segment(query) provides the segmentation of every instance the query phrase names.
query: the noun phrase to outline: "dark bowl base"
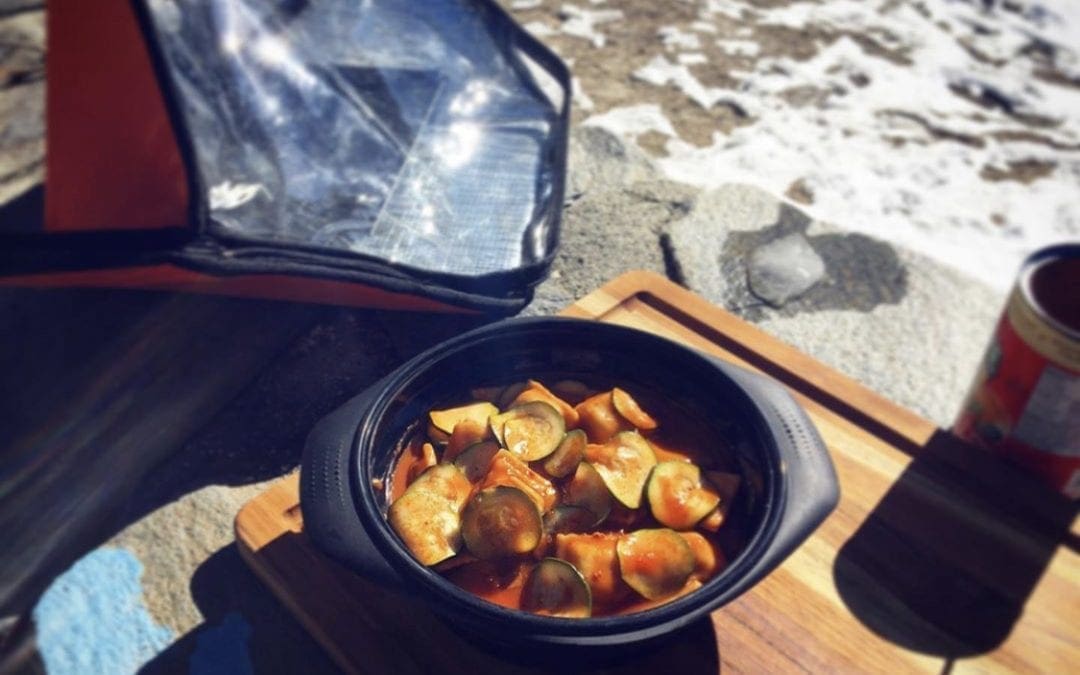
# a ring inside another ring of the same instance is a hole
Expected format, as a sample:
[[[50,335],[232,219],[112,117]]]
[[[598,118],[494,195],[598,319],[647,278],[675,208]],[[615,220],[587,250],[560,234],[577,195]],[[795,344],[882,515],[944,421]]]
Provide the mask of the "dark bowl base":
[[[505,641],[495,642],[488,636],[477,634],[458,624],[447,622],[452,631],[466,642],[481,651],[513,664],[529,668],[573,673],[612,668],[643,672],[643,665],[653,666],[658,673],[678,673],[682,675],[701,673],[716,674],[719,670],[719,654],[713,622],[706,616],[684,628],[651,639],[620,645],[587,646],[567,644],[555,646],[539,646],[532,641],[513,642]]]

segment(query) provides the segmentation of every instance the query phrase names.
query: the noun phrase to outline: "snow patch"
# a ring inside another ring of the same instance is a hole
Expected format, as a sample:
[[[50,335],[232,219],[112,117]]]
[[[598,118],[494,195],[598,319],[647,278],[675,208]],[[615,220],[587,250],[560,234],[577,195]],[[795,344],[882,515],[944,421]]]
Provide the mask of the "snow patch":
[[[532,21],[523,25],[524,29],[535,37],[539,38],[548,37],[558,34],[558,31],[541,21]]]
[[[807,210],[816,218],[900,244],[950,264],[1002,291],[1011,284],[1021,259],[1035,248],[1056,241],[1080,239],[1080,89],[1039,80],[1034,74],[1052,67],[1065,76],[1080,71],[1076,46],[1080,32],[1080,2],[1013,2],[986,12],[978,0],[946,0],[917,7],[889,0],[804,2],[750,12],[733,0],[707,0],[701,19],[722,15],[761,25],[821,28],[825,34],[848,33],[870,39],[888,54],[842,35],[809,59],[757,58],[743,74],[734,90],[704,86],[681,59],[675,64],[661,54],[634,73],[636,79],[659,86],[675,86],[706,109],[725,99],[739,103],[755,120],[727,135],[715,133],[712,147],[699,148],[675,137],[659,109],[616,109],[586,121],[632,137],[650,128],[673,136],[658,163],[672,179],[708,187],[734,182],[754,184],[780,196],[800,178],[815,198]],[[1004,170],[1027,161],[1048,167],[1047,174],[1025,184],[1016,180],[988,181],[981,176],[989,166]]]
[[[589,112],[595,109],[595,105],[592,99],[586,93],[579,79],[574,77],[571,82],[573,100],[582,111]]]
[[[597,25],[623,19],[625,14],[620,10],[589,10],[580,8],[574,5],[564,4],[561,9],[560,15],[564,18],[560,29],[562,33],[572,36],[588,40],[597,48],[603,47],[606,43],[606,37],[595,29]]]
[[[733,19],[739,20],[743,18],[744,11],[749,12],[749,8],[734,0],[706,0],[702,13],[703,18],[710,18],[718,15]]]
[[[699,38],[696,34],[683,31],[677,27],[673,26],[665,26],[659,29],[658,34],[667,50],[672,51],[681,49],[690,50],[697,50],[701,48],[701,44]]]
[[[677,55],[678,63],[684,65],[700,65],[708,63],[707,57],[701,53],[682,53]]]
[[[633,139],[652,130],[673,137],[677,135],[669,120],[663,113],[659,105],[655,104],[640,104],[612,109],[604,113],[591,116],[582,123],[586,126],[595,126],[604,128],[624,138]]]
[[[657,55],[648,63],[633,73],[634,78],[644,82],[659,86],[671,84],[683,92],[692,100],[706,110],[721,102],[729,102],[749,113],[748,106],[753,106],[753,102],[727,89],[708,87],[701,83],[690,71],[687,65],[682,63],[672,63],[662,55]]]

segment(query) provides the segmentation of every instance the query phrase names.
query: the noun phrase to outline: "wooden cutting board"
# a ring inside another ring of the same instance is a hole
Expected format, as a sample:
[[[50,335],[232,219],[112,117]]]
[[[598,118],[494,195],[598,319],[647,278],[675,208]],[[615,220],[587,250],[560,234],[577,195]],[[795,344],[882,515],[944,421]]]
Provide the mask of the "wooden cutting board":
[[[675,641],[613,671],[658,673],[711,672],[1077,672],[1080,667],[1080,540],[1076,525],[1077,508],[981,452],[962,445],[930,423],[652,272],[631,272],[615,280],[569,307],[563,314],[625,325],[657,333],[769,375],[786,384],[813,418],[829,448],[841,481],[842,501],[834,513],[782,566],[744,595],[686,631]],[[347,672],[531,672],[528,668],[499,661],[463,642],[419,602],[399,598],[348,572],[314,550],[303,533],[296,476],[292,474],[246,505],[236,518],[237,543],[245,560]]]

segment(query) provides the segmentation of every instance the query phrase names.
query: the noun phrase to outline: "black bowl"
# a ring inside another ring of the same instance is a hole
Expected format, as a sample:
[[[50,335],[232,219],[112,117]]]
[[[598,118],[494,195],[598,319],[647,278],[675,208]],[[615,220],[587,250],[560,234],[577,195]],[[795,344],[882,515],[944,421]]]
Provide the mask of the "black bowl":
[[[448,341],[416,357],[321,421],[307,440],[302,467],[301,502],[307,533],[320,549],[363,576],[422,599],[456,629],[501,652],[537,646],[600,650],[649,641],[686,626],[741,594],[772,570],[818,526],[837,504],[839,494],[836,476],[823,442],[806,415],[779,384],[655,335],[599,322],[557,318],[511,319],[486,326]],[[551,618],[507,609],[481,600],[416,562],[387,523],[385,492],[374,488],[372,479],[388,480],[398,446],[413,424],[434,407],[451,402],[470,386],[539,377],[565,377],[619,384],[665,397],[698,419],[711,421],[732,445],[744,475],[739,517],[746,525],[746,544],[725,569],[701,588],[675,601],[635,614],[584,619]]]

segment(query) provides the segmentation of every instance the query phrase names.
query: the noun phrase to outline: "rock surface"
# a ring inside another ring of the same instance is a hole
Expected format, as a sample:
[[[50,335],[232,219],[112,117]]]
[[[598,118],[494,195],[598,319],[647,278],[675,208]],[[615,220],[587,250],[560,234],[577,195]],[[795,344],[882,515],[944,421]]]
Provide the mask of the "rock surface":
[[[514,17],[571,64],[577,92],[575,111],[583,125],[611,129],[654,157],[667,178],[709,188],[747,182],[812,208],[815,217],[916,251],[965,272],[1004,294],[1025,254],[1046,243],[1080,237],[1080,203],[1074,198],[1080,170],[1080,81],[1078,77],[1080,17],[1073,4],[1038,0],[923,2],[888,0],[686,0],[658,5],[648,0],[625,0],[590,9],[571,9],[559,0],[538,0],[525,3],[505,2]]]
[[[239,486],[211,485],[189,493],[129,526],[109,544],[132,552],[143,562],[142,600],[152,617],[175,634],[175,642],[149,662],[150,673],[197,672],[194,665],[212,655],[215,660],[247,665],[246,672],[334,672],[332,661],[289,612],[250,571],[235,547],[232,521],[239,509],[269,485],[269,481]],[[226,626],[240,623],[243,640],[230,635],[211,655],[205,645]]]
[[[571,169],[591,178],[581,181],[580,196],[568,204],[563,223],[563,242],[550,278],[538,287],[535,299],[525,313],[551,313],[627,269],[641,268],[659,272],[906,407],[945,427],[952,423],[1004,301],[1001,294],[927,258],[861,234],[854,234],[815,220],[794,205],[752,186],[732,184],[704,191],[663,180],[640,151],[594,129],[578,129],[571,144]],[[765,245],[791,237],[802,237],[823,263],[825,278],[778,309],[769,305],[751,293],[746,261]]]
[[[628,145],[617,136],[606,130],[595,127],[578,127],[571,135],[569,142],[567,186],[566,193],[568,201],[573,201],[587,192],[602,191],[625,186],[641,181],[656,180],[659,176],[658,170],[644,152],[632,145]]]
[[[870,309],[821,309],[790,314],[769,310],[756,322],[759,327],[901,405],[946,428],[952,424],[976,371],[984,350],[1002,308],[1003,298],[992,290],[913,252],[897,251],[898,260],[907,271],[907,289],[903,298],[896,303],[882,303]],[[825,226],[815,226],[811,232],[827,231]]]
[[[44,25],[42,12],[31,10],[40,9],[40,3],[16,2],[0,8],[0,36],[0,204],[8,202],[41,182],[44,176],[44,101],[45,97],[44,74]]]
[[[747,262],[748,282],[752,293],[774,307],[781,307],[793,298],[800,296],[821,280],[826,272],[824,262],[801,233],[791,233],[762,246],[751,253]]]
[[[570,140],[568,194],[562,222],[560,246],[549,278],[538,287],[533,301],[524,313],[528,315],[555,313],[571,302],[629,269],[643,269],[665,274],[665,255],[659,239],[668,224],[676,221],[685,214],[697,192],[694,188],[663,180],[643,152],[602,129],[578,128]]]

